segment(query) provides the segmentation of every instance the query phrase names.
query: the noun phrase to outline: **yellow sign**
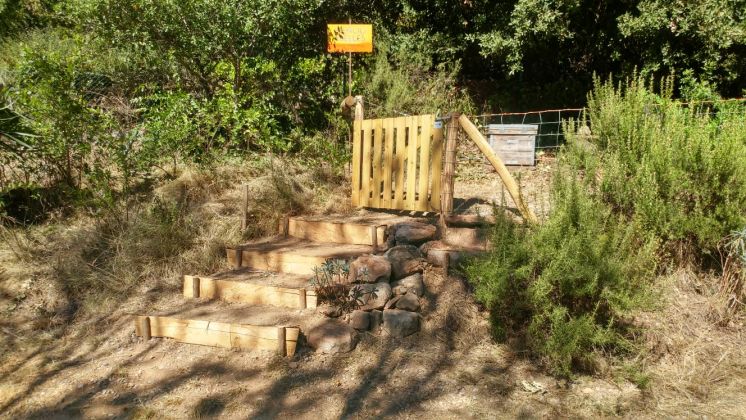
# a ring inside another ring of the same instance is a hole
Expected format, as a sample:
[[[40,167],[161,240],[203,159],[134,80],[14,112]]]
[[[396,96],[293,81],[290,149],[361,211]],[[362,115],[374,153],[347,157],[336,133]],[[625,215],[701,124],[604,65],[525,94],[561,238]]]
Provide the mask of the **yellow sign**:
[[[368,24],[327,24],[328,44],[328,52],[352,52],[371,53],[373,50],[373,34],[372,25]]]

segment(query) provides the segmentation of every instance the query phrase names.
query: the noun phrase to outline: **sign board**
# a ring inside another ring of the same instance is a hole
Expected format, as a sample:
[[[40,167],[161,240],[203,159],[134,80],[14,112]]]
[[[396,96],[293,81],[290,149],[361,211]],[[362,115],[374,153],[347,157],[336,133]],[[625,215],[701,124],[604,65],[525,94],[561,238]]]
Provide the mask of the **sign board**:
[[[328,24],[327,28],[328,42],[327,51],[332,52],[349,53],[347,52],[370,53],[373,51],[373,32],[371,24]]]

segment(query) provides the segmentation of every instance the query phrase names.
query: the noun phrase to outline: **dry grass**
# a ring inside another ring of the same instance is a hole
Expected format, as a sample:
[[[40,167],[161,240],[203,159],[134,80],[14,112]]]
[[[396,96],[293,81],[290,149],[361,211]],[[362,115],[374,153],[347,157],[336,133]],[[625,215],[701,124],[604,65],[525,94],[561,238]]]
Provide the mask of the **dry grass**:
[[[733,418],[743,418],[746,414],[746,365],[745,326],[743,316],[724,327],[720,322],[723,301],[718,296],[716,287],[707,287],[718,283],[716,278],[701,278],[688,271],[680,271],[664,279],[659,285],[663,301],[660,310],[640,314],[641,325],[645,328],[645,340],[648,352],[643,364],[653,380],[649,389],[650,399],[649,411],[673,417],[686,414],[698,417]]]

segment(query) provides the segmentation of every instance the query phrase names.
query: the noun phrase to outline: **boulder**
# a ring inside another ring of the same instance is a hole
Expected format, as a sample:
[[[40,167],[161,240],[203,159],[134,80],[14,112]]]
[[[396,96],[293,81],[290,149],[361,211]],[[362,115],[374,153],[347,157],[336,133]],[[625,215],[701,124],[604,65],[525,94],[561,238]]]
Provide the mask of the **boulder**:
[[[398,245],[388,250],[384,255],[387,258],[391,265],[391,273],[392,279],[397,280],[419,272],[422,272],[424,263],[423,255],[417,247],[410,245]]]
[[[370,323],[370,313],[360,310],[354,310],[350,315],[350,319],[349,323],[355,330],[362,331],[368,330]]]
[[[309,346],[318,352],[331,354],[348,352],[353,350],[357,344],[358,338],[356,331],[351,327],[338,321],[328,320],[310,329],[307,335],[307,339]]]
[[[393,295],[390,285],[386,281],[373,284],[362,284],[354,285],[350,291],[350,296],[357,296],[361,305],[359,309],[366,311],[376,309],[382,309],[386,303]]]
[[[424,294],[424,290],[423,273],[417,273],[395,281],[391,283],[392,290],[395,295],[402,295],[408,292],[414,293],[416,296],[420,297]]]
[[[394,308],[396,304],[400,298],[400,296],[396,296],[387,301],[384,307],[384,309],[390,309]]]
[[[327,304],[322,304],[317,306],[316,310],[324,315],[328,317],[335,318],[339,317],[342,313],[341,308]]]
[[[432,240],[436,236],[437,228],[433,225],[417,222],[404,222],[406,223],[401,223],[396,226],[395,239],[397,245],[406,244],[413,244],[415,245]]]
[[[369,255],[365,255],[357,258],[350,265],[348,279],[348,283],[372,283],[389,281],[391,273],[391,265],[388,259],[383,256]]]
[[[396,308],[398,309],[410,311],[418,311],[420,307],[419,299],[418,296],[413,293],[407,293],[401,297],[396,303]]]
[[[416,313],[403,310],[394,309],[391,309],[383,311],[383,331],[388,335],[394,337],[405,337],[415,333],[419,330],[419,315]]]
[[[380,330],[383,323],[383,315],[382,311],[378,310],[373,310],[369,312],[370,316],[370,321],[369,330],[373,333],[378,333]]]

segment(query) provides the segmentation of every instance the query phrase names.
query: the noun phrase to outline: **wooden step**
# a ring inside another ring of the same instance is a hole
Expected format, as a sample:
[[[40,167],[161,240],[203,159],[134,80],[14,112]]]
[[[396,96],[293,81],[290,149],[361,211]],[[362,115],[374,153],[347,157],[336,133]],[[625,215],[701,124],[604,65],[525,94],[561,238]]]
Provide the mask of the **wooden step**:
[[[387,227],[395,224],[419,219],[383,213],[375,213],[371,212],[363,215],[349,216],[308,216],[292,217],[288,219],[286,228],[288,236],[315,242],[351,244],[377,246],[382,247],[386,242],[386,231]]]
[[[202,345],[245,350],[265,350],[274,351],[284,356],[291,356],[295,354],[300,333],[300,328],[296,326],[267,326],[211,321],[200,319],[186,319],[167,316],[134,316],[136,335],[149,339],[153,337],[171,338],[179,342]]]
[[[234,268],[246,267],[255,270],[270,271],[308,276],[313,276],[315,266],[319,267],[329,260],[338,259],[349,260],[360,255],[373,253],[373,247],[366,245],[323,243],[311,242],[292,237],[277,237],[266,240],[250,243],[226,249],[229,265]]]
[[[188,298],[215,299],[257,305],[269,305],[299,309],[314,308],[318,305],[315,292],[309,285],[308,276],[284,275],[262,272],[253,272],[246,269],[237,269],[205,276],[199,276],[185,275],[183,279],[183,295]]]

